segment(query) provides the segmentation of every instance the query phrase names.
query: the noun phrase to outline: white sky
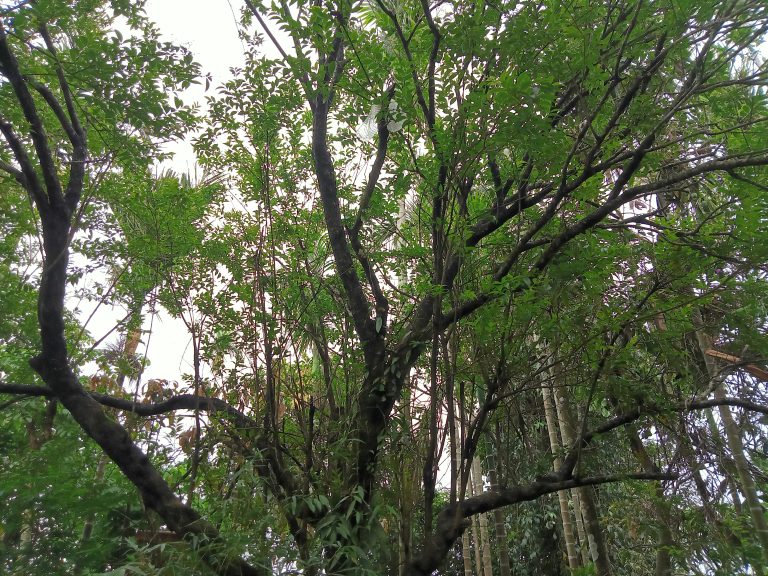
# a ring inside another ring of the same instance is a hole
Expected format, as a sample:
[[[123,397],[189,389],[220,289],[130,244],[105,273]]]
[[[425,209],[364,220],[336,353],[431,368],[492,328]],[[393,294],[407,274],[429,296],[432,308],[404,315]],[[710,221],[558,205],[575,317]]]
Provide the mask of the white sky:
[[[212,81],[206,94],[204,84],[193,86],[182,95],[187,103],[197,102],[204,107],[206,96],[215,96],[217,87],[232,77],[230,69],[244,65],[244,45],[238,34],[239,20],[243,3],[239,0],[148,0],[146,7],[147,16],[156,23],[163,39],[188,48],[202,67],[202,74],[211,74]],[[190,337],[182,322],[162,312],[153,319],[145,307],[144,335],[141,341],[150,348],[146,351],[150,364],[142,376],[142,384],[153,378],[180,380],[182,374],[192,372]],[[88,324],[87,329],[94,338],[98,339],[111,330],[125,314],[125,310],[100,307]],[[177,172],[195,174],[195,157],[190,141],[176,143],[168,148],[175,155],[171,161],[164,163],[163,168],[170,168]],[[80,310],[80,319],[84,322],[94,307]],[[116,331],[105,342],[113,342],[117,337]]]
[[[234,67],[242,67],[244,60],[244,44],[238,36],[239,21],[243,3],[241,0],[148,0],[146,7],[147,14],[157,25],[164,39],[185,47],[192,51],[197,62],[201,64],[203,74],[211,73],[212,81],[208,92],[204,93],[205,84],[192,87],[183,94],[184,101],[197,103],[204,105],[205,97],[214,95],[217,87],[232,77],[230,69]],[[169,167],[178,172],[193,172],[195,158],[190,142],[174,145],[175,156]]]
[[[244,65],[245,47],[238,34],[239,22],[243,1],[237,0],[149,0],[146,6],[147,14],[157,25],[164,39],[183,46],[191,50],[197,62],[201,64],[203,75],[211,73],[212,81],[206,94],[204,84],[191,87],[183,96],[185,101],[205,105],[205,97],[215,95],[217,87],[232,77],[230,69]],[[192,372],[191,358],[192,354],[190,337],[182,322],[161,312],[153,320],[146,314],[145,330],[149,330],[152,321],[151,334],[146,333],[142,341],[150,346],[146,352],[150,364],[142,378],[143,383],[152,378],[179,380],[182,374]],[[195,157],[190,142],[180,142],[171,147],[175,157],[167,164],[178,173],[194,173]]]

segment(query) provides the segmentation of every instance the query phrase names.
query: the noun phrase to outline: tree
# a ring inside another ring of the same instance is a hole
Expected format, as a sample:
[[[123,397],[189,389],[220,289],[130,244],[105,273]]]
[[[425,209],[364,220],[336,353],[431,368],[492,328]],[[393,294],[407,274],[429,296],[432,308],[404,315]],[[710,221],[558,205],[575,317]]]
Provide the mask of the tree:
[[[65,335],[68,259],[73,236],[96,228],[89,205],[120,220],[122,209],[98,169],[141,179],[158,139],[179,135],[193,118],[174,94],[198,73],[188,54],[160,41],[138,6],[115,2],[39,0],[4,9],[0,39],[3,150],[0,169],[11,176],[9,203],[24,189],[40,222],[43,266],[38,282],[39,353],[30,361],[42,384],[28,384],[31,375],[2,366],[2,393],[48,398],[60,404],[136,488],[145,507],[179,538],[216,574],[265,574],[293,562],[308,574],[397,573],[422,576],[462,562],[456,545],[475,516],[525,502],[507,537],[512,564],[548,559],[552,571],[567,569],[556,549],[567,541],[570,568],[579,568],[573,535],[560,536],[547,495],[572,489],[582,502],[574,509],[599,574],[622,573],[657,559],[657,573],[668,571],[669,555],[624,554],[610,543],[655,537],[615,518],[628,501],[656,502],[669,514],[658,543],[687,571],[706,565],[760,571],[759,543],[740,524],[765,512],[755,505],[764,458],[755,450],[739,455],[739,474],[759,478],[746,513],[716,485],[733,479],[726,452],[701,426],[701,411],[718,405],[743,409],[747,447],[765,441],[765,429],[753,414],[768,414],[765,397],[750,382],[766,355],[764,263],[766,66],[756,49],[768,26],[768,9],[760,2],[517,3],[260,3],[246,0],[247,66],[211,100],[210,118],[196,141],[201,163],[229,177],[236,209],[204,194],[183,249],[160,243],[149,267],[162,279],[161,300],[172,313],[212,319],[189,324],[197,355],[190,393],[134,400],[89,389]],[[140,443],[100,406],[151,418],[191,409],[197,417],[193,435],[169,428],[187,455],[150,461]],[[257,33],[264,33],[282,56],[275,61],[260,57]],[[723,546],[707,556],[697,544],[711,528]],[[125,18],[136,33],[128,38],[110,30],[115,16]],[[146,252],[124,234],[127,261]],[[692,345],[705,324],[714,348]],[[12,224],[23,237],[33,220],[29,213]],[[717,375],[711,358],[736,358]],[[124,558],[93,564],[98,571],[128,561]],[[627,444],[619,429],[629,424],[637,433]],[[703,322],[692,321],[694,308],[709,311]],[[570,515],[567,496],[560,499],[560,515]],[[495,542],[485,521],[483,547]],[[490,491],[482,486],[494,466]],[[127,186],[124,201],[139,197]]]

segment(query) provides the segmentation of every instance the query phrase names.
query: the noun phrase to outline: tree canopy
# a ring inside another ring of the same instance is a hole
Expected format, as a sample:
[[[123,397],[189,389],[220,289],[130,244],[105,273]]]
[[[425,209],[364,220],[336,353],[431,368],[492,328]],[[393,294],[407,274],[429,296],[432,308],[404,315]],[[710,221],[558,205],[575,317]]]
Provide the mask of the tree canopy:
[[[768,5],[758,0],[509,2],[245,0],[240,27],[247,59],[231,80],[212,88],[204,112],[182,100],[183,89],[207,80],[187,49],[165,42],[140,3],[121,0],[28,0],[0,5],[0,571],[10,574],[171,574],[265,575],[596,574],[764,574],[768,568],[767,310],[768,212],[768,66],[762,47],[768,27]],[[159,310],[178,319],[190,343],[190,372],[145,379],[154,318]],[[168,141],[193,139],[203,178],[156,171]],[[109,335],[91,334],[77,302],[120,317]]]

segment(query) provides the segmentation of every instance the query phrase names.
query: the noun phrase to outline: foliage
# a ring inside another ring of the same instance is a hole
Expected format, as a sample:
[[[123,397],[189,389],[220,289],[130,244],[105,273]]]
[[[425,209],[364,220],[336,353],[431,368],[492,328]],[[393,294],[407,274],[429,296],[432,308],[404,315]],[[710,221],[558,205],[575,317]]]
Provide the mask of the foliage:
[[[0,8],[0,357],[1,569],[8,572],[261,575],[270,573],[422,575],[465,570],[465,549],[503,575],[502,548],[520,574],[763,573],[768,565],[764,503],[766,484],[766,197],[768,68],[758,48],[768,27],[764,3],[666,0],[594,3],[258,2],[247,0],[241,19],[246,62],[210,99],[204,124],[179,96],[201,73],[188,51],[162,41],[140,2],[38,0]],[[142,381],[143,312],[159,309],[180,320],[190,339],[191,373]],[[193,137],[204,179],[151,173],[165,141]],[[91,341],[65,290],[103,309],[124,307],[113,341]],[[263,57],[263,41],[275,43],[280,59]]]

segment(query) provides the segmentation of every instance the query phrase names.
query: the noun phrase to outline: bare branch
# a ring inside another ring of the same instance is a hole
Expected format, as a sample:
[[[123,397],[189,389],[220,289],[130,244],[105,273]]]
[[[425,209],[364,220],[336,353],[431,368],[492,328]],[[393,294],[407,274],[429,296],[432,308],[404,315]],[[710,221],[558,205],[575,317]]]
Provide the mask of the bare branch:
[[[54,113],[65,132],[68,138],[73,145],[78,145],[80,139],[68,117],[66,112],[50,89],[44,84],[29,77],[25,76],[25,81],[37,91],[44,99]]]
[[[52,155],[44,127],[33,98],[19,69],[19,64],[8,43],[8,38],[2,23],[0,21],[0,64],[14,91],[25,118],[30,126],[30,135],[36,151],[46,188],[47,197],[34,196],[36,202],[42,201],[41,205],[47,201],[52,206],[62,205],[64,201],[62,189],[57,174],[56,164]],[[21,165],[21,160],[17,155],[17,159]],[[43,208],[41,214],[45,213]]]
[[[47,208],[47,202],[36,171],[20,139],[13,129],[12,125],[0,115],[0,131],[3,135],[21,168],[21,172],[23,176],[23,181],[17,179],[25,189],[42,214]],[[7,165],[11,170],[5,170],[13,174],[16,169],[11,166]]]
[[[104,406],[136,414],[140,416],[153,416],[165,414],[179,410],[199,410],[214,414],[226,415],[232,418],[239,427],[253,429],[262,428],[259,423],[220,399],[190,394],[177,395],[157,403],[140,403],[127,399],[92,391],[86,391],[89,396]],[[56,397],[55,392],[48,387],[29,385],[17,385],[0,383],[0,393],[7,394],[15,394],[33,397]]]

